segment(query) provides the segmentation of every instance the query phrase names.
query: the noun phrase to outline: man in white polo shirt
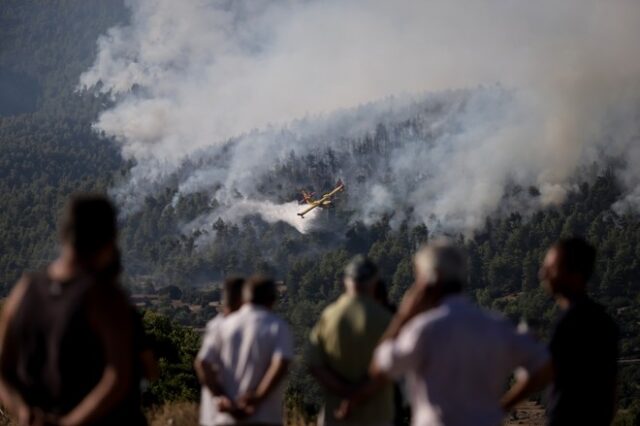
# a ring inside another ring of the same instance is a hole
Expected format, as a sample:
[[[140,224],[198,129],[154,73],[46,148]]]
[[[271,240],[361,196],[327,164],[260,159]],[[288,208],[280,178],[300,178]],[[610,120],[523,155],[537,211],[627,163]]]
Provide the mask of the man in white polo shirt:
[[[216,334],[225,317],[236,311],[241,307],[242,303],[244,279],[240,277],[232,277],[226,279],[223,285],[222,300],[222,312],[218,314],[211,320],[207,324],[206,330],[201,347],[194,362],[194,368],[201,384],[200,423],[201,426],[216,426],[219,413],[218,406],[219,402],[218,398],[213,395],[211,388],[215,388],[216,374],[213,364],[214,360],[213,355],[216,349],[213,345]]]
[[[246,425],[282,425],[283,419],[284,378],[293,355],[293,345],[291,332],[286,322],[271,311],[276,299],[276,290],[274,281],[261,277],[252,277],[244,285],[244,306],[224,319],[212,337],[210,356],[215,367],[217,381],[212,392],[218,396],[220,413],[216,418],[217,425],[241,424]]]
[[[412,425],[417,426],[499,426],[504,415],[501,401],[508,379],[516,368],[521,367],[529,373],[528,391],[536,390],[535,382],[546,383],[542,376],[548,373],[549,356],[544,346],[527,335],[519,334],[513,325],[499,316],[485,312],[460,293],[467,277],[465,256],[459,249],[447,242],[442,241],[422,248],[415,256],[416,283],[408,292],[397,315],[375,353],[371,369],[373,377],[406,377],[412,406]]]

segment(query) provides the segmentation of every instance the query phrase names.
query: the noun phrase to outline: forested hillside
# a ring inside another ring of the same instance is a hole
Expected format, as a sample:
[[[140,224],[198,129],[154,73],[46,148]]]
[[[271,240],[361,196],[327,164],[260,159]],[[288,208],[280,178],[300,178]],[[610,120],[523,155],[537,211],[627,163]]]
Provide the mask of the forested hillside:
[[[349,257],[364,252],[380,264],[393,301],[398,302],[412,279],[411,255],[419,245],[443,230],[390,216],[371,224],[352,220],[348,210],[348,191],[334,209],[319,213],[319,227],[304,234],[284,223],[269,224],[253,214],[238,223],[216,218],[194,230],[184,226],[216,206],[206,191],[175,197],[177,188],[170,184],[145,198],[141,209],[122,218],[122,242],[127,284],[133,292],[157,296],[161,304],[146,314],[146,325],[161,350],[163,371],[168,375],[152,388],[146,399],[149,404],[197,397],[197,387],[189,365],[198,341],[195,333],[178,325],[200,328],[215,311],[210,304],[220,298],[215,286],[227,274],[260,272],[272,275],[286,286],[278,308],[292,323],[300,355],[310,328],[322,309],[341,292],[341,272]],[[127,175],[131,165],[121,159],[117,145],[95,133],[90,126],[109,99],[75,92],[79,74],[92,62],[97,37],[115,24],[127,20],[126,10],[120,1],[82,0],[53,1],[5,0],[0,4],[0,261],[0,289],[5,295],[23,271],[42,266],[54,256],[56,219],[68,195],[77,191],[106,191]],[[601,169],[583,177],[562,205],[535,211],[502,211],[486,220],[485,226],[471,234],[448,233],[468,249],[471,261],[469,292],[481,305],[503,312],[515,321],[525,320],[545,339],[557,312],[538,284],[537,271],[546,248],[560,236],[583,234],[599,249],[597,270],[590,290],[617,320],[622,332],[622,358],[640,359],[640,222],[636,214],[619,215],[610,208],[621,190],[612,169]],[[410,120],[375,128],[365,137],[346,140],[344,153],[323,150],[300,157],[293,152],[272,171],[259,190],[280,202],[296,198],[297,185],[306,185],[320,191],[334,183],[339,170],[335,155],[351,155],[355,164],[375,168],[375,158],[393,149],[394,135],[414,131],[416,124]],[[621,364],[620,408],[627,410],[622,423],[640,417],[640,369],[637,364]],[[290,401],[312,412],[317,406],[317,389],[298,361],[292,374],[289,391]],[[540,196],[537,188],[511,188],[513,194],[526,197]],[[367,178],[367,167],[358,173]]]
[[[69,193],[80,190],[106,190],[114,172],[123,167],[116,147],[100,139],[90,128],[104,100],[93,96],[79,96],[75,91],[78,76],[90,63],[94,54],[97,37],[111,26],[127,17],[122,2],[86,1],[56,1],[52,2],[8,0],[0,4],[0,197],[2,201],[0,220],[0,282],[5,293],[23,270],[41,265],[51,258],[57,214]]]

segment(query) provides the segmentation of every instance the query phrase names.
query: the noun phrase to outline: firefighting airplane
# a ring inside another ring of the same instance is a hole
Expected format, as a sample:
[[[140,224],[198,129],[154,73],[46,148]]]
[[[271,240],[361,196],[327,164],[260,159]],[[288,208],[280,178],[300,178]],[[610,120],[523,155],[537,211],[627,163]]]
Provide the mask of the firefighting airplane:
[[[330,207],[332,203],[332,199],[340,192],[344,191],[345,186],[341,180],[339,180],[336,187],[331,191],[325,194],[321,198],[313,200],[314,193],[309,193],[305,191],[302,191],[303,198],[300,202],[304,204],[306,203],[309,207],[303,211],[298,213],[297,214],[303,218],[308,213],[314,209],[319,207],[324,208]]]

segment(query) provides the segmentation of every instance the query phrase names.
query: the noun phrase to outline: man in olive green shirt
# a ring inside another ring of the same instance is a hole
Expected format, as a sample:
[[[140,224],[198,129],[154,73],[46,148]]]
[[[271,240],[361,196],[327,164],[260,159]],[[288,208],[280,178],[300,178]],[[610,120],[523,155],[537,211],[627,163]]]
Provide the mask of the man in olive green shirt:
[[[393,403],[393,388],[391,383],[381,384],[372,384],[369,378],[368,370],[374,350],[391,319],[391,313],[373,299],[375,282],[378,278],[376,264],[363,257],[357,257],[345,268],[345,292],[340,298],[325,309],[310,335],[310,342],[307,358],[311,372],[325,390],[324,408],[319,417],[319,424],[326,426],[386,426],[392,424],[394,412]],[[363,388],[374,389],[367,397],[356,404],[346,403],[355,393],[361,393]]]

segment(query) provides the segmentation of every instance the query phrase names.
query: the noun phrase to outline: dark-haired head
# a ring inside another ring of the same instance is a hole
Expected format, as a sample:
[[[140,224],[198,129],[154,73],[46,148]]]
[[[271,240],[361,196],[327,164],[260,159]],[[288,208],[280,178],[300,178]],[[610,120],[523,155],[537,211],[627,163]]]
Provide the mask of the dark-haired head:
[[[119,260],[116,247],[117,229],[117,216],[115,208],[107,198],[101,195],[87,194],[73,197],[67,205],[60,227],[60,236],[62,244],[67,248],[71,249],[77,262],[83,267],[94,270],[104,271],[113,269],[119,271]]]
[[[277,297],[276,287],[275,283],[272,279],[259,275],[254,275],[247,280],[244,285],[243,297],[244,302],[267,307],[270,308],[275,304]]]
[[[580,237],[572,237],[559,240],[550,248],[544,260],[540,273],[540,277],[544,285],[551,293],[568,297],[579,296],[585,292],[587,283],[591,277],[595,268],[596,252],[595,248],[584,239]]]
[[[375,283],[378,278],[378,269],[375,263],[367,257],[360,255],[353,258],[347,265],[344,272],[345,286],[348,292],[367,294],[374,296],[375,288]]]
[[[591,278],[595,266],[596,252],[595,248],[584,239],[579,237],[574,237],[559,240],[554,246],[559,252],[562,266],[567,273],[579,275],[585,283]]]
[[[230,277],[224,280],[223,289],[222,305],[226,313],[232,312],[238,309],[242,305],[243,293],[243,287],[245,283],[245,279],[242,277]]]

